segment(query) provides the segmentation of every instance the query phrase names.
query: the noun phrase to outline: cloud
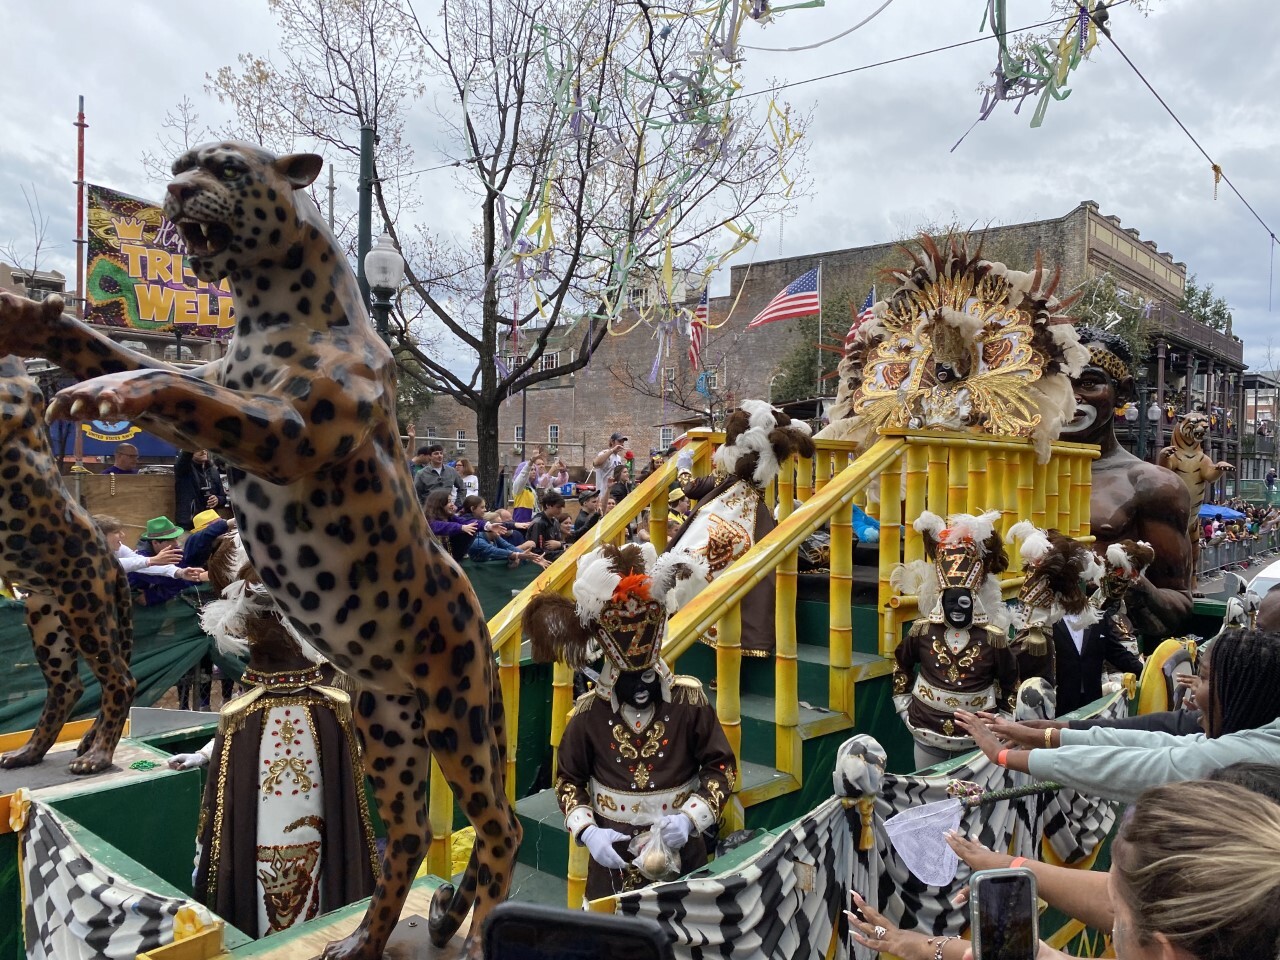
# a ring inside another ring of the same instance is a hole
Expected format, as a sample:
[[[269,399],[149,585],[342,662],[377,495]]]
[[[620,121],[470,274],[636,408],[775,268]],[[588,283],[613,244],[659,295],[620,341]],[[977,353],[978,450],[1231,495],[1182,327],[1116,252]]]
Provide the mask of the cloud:
[[[813,115],[808,161],[814,187],[787,222],[758,224],[763,240],[741,253],[738,262],[820,252],[890,240],[922,222],[1009,223],[1061,216],[1088,198],[1159,244],[1231,303],[1248,362],[1257,367],[1276,317],[1268,309],[1271,252],[1265,231],[1223,183],[1214,201],[1212,172],[1204,159],[1114,49],[1105,43],[1070,78],[1071,96],[1049,105],[1042,128],[1030,129],[1031,102],[1017,116],[1006,103],[950,151],[976,118],[981,97],[974,90],[995,65],[995,43],[988,41],[785,90],[778,97]],[[87,179],[131,193],[156,195],[139,162],[144,149],[153,149],[165,115],[184,95],[191,97],[205,122],[217,126],[226,111],[204,93],[205,76],[247,51],[270,55],[276,28],[268,5],[256,0],[224,0],[212,16],[208,8],[146,0],[105,7],[86,0],[19,5],[6,12],[6,66],[21,82],[0,118],[0,242],[29,230],[19,185],[35,185],[51,223],[51,263],[73,276],[76,96],[87,96]],[[1280,229],[1280,184],[1271,173],[1280,144],[1280,107],[1271,93],[1280,78],[1280,59],[1272,55],[1276,18],[1270,0],[1247,0],[1209,5],[1191,0],[1156,0],[1149,18],[1121,5],[1112,14],[1114,37],[1267,222]],[[743,92],[762,90],[776,78],[795,81],[978,37],[984,1],[895,0],[879,17],[839,41],[798,54],[748,50]],[[804,46],[840,33],[874,10],[873,4],[846,2],[786,12],[765,27],[747,23],[741,40],[750,46]],[[456,187],[458,171],[447,169],[423,175],[419,188],[429,197],[419,220],[458,241],[468,236],[476,211]],[[427,94],[409,117],[420,168],[448,161],[452,146]],[[1045,18],[1048,0],[1011,4],[1010,19],[1025,22]],[[722,293],[729,273],[721,271],[712,292]]]

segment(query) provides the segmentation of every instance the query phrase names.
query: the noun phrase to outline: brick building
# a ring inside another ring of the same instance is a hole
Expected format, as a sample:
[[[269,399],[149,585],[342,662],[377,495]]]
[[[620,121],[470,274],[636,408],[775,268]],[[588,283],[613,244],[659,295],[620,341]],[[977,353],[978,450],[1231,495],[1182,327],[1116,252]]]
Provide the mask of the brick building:
[[[880,271],[901,261],[897,241],[732,267],[729,294],[710,301],[712,329],[703,353],[710,381],[705,395],[696,392],[684,336],[660,346],[652,328],[642,325],[626,335],[607,338],[585,370],[536,387],[506,402],[499,418],[505,463],[513,461],[523,419],[532,444],[555,447],[570,465],[586,463],[601,449],[614,429],[628,433],[638,454],[663,446],[683,428],[675,424],[710,412],[714,416],[743,398],[768,398],[785,357],[807,337],[817,341],[799,320],[782,321],[749,331],[745,326],[786,285],[821,262],[826,325],[842,332],[850,325],[849,304],[860,304]],[[1177,412],[1199,404],[1221,411],[1210,444],[1212,456],[1239,462],[1242,448],[1234,425],[1243,421],[1243,345],[1238,339],[1182,316],[1174,309],[1186,285],[1187,267],[1115,217],[1101,214],[1095,201],[1083,201],[1062,217],[985,229],[984,255],[1018,269],[1032,269],[1038,251],[1047,266],[1062,271],[1060,290],[1069,291],[1096,274],[1111,273],[1122,296],[1131,295],[1152,303],[1152,316],[1159,331],[1150,354],[1139,367],[1144,412],[1155,404],[1162,412],[1159,421],[1142,423],[1146,448],[1152,452],[1168,439],[1170,406]],[[474,457],[475,415],[448,398],[437,398],[419,428],[420,437],[430,434]],[[572,328],[552,349],[564,350],[581,339]],[[1136,423],[1122,427],[1122,440],[1137,442]],[[656,360],[658,376],[652,385],[647,382]]]

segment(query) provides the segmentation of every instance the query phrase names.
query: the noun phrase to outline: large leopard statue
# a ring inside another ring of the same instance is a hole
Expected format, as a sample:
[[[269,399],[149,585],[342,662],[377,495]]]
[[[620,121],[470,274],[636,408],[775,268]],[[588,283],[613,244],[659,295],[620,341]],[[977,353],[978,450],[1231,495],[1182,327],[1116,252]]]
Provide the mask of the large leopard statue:
[[[102,688],[100,715],[83,738],[69,768],[73,774],[92,774],[110,766],[137,688],[129,669],[132,646],[132,611],[127,579],[100,529],[64,486],[43,422],[45,403],[41,390],[17,356],[0,357],[0,574],[26,591],[26,616],[38,663],[48,687],[46,701],[29,741],[21,748],[0,755],[0,767],[13,768],[39,763],[54,743],[83,691],[77,663],[82,656]]]
[[[453,936],[474,903],[469,951],[478,957],[483,920],[508,891],[521,830],[504,791],[505,726],[490,639],[477,597],[458,566],[433,539],[416,498],[395,427],[395,367],[390,350],[374,332],[347,259],[304,189],[319,173],[322,160],[311,154],[276,157],[253,145],[223,141],[194,148],[175,160],[164,213],[182,232],[196,277],[209,281],[230,278],[237,321],[225,358],[185,372],[126,350],[72,319],[11,299],[0,305],[0,348],[44,355],[84,382],[61,392],[50,406],[52,417],[127,419],[184,448],[208,448],[229,463],[231,497],[247,552],[273,599],[292,625],[360,688],[355,715],[387,840],[382,871],[366,915],[353,935],[326,948],[325,958],[380,958],[431,839],[425,809],[430,758],[435,758],[475,829],[475,845],[459,887],[442,886],[433,899],[429,926],[432,940],[441,946]]]
[[[1157,464],[1178,474],[1188,488],[1191,496],[1189,534],[1193,549],[1193,573],[1199,569],[1200,516],[1199,508],[1205,501],[1209,486],[1235,467],[1225,461],[1215,462],[1203,451],[1202,442],[1211,427],[1209,417],[1203,411],[1192,411],[1182,415],[1172,434],[1172,444],[1163,448],[1157,456]]]

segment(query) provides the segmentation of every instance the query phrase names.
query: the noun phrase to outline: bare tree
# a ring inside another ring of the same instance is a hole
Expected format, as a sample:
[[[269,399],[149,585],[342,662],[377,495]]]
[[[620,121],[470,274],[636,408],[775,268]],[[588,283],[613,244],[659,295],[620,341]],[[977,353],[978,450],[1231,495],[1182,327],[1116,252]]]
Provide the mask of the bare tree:
[[[723,238],[751,236],[750,221],[781,215],[807,187],[802,135],[808,122],[772,100],[736,97],[737,34],[749,17],[747,4],[667,16],[646,4],[613,0],[455,1],[428,20],[407,0],[272,0],[283,32],[279,62],[247,55],[210,78],[211,89],[235,109],[245,133],[268,142],[320,142],[354,162],[362,123],[377,128],[375,199],[386,228],[406,255],[406,280],[391,331],[404,374],[476,411],[480,474],[492,479],[498,468],[498,413],[502,400],[528,386],[582,369],[620,319],[630,289],[639,284],[661,291],[657,308],[624,322],[671,323],[672,272],[707,276],[728,252]],[[432,112],[437,143],[448,143],[449,191],[435,178],[428,196],[418,178],[436,165],[415,163],[408,120],[415,101]],[[518,361],[502,367],[495,361],[513,329],[522,333]],[[540,363],[549,343],[557,344],[558,363]],[[436,214],[448,200],[452,222]]]
[[[0,246],[0,256],[23,271],[33,274],[38,270],[41,256],[47,245],[46,237],[49,225],[49,217],[43,214],[36,188],[33,183],[29,194],[25,184],[21,188],[28,211],[31,228],[31,238],[29,246],[22,246],[17,240],[12,240]]]
[[[148,178],[155,182],[166,183],[171,177],[171,166],[174,159],[194,146],[212,139],[214,131],[200,121],[200,116],[190,98],[184,95],[181,101],[167,112],[161,124],[161,130],[156,136],[156,150],[143,150],[141,161]]]

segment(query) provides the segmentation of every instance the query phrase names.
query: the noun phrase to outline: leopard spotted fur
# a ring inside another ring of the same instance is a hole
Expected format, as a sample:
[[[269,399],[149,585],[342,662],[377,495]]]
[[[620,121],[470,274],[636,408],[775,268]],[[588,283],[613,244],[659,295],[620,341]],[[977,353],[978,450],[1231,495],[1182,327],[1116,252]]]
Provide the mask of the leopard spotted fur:
[[[26,745],[0,756],[0,767],[14,768],[39,763],[55,742],[83,690],[77,663],[82,656],[101,687],[101,704],[98,718],[83,738],[69,768],[75,774],[95,773],[109,767],[137,688],[129,666],[132,647],[132,615],[128,581],[100,529],[64,485],[43,424],[45,404],[40,388],[17,356],[0,357],[0,574],[25,589],[26,616],[37,660],[49,689],[41,714]]]
[[[477,597],[459,568],[433,539],[417,501],[395,427],[395,367],[390,350],[374,332],[347,259],[304,189],[320,173],[320,157],[303,154],[277,158],[254,145],[226,142],[200,146],[177,158],[165,202],[165,215],[183,231],[195,276],[208,281],[230,278],[237,321],[225,358],[186,372],[128,351],[69,318],[46,316],[34,304],[0,309],[1,346],[45,355],[84,381],[58,395],[50,413],[71,418],[129,419],[184,448],[208,448],[228,462],[231,498],[249,557],[284,616],[360,688],[356,712],[370,778],[388,837],[381,878],[359,929],[324,952],[329,959],[381,957],[430,840],[426,811],[429,760],[434,757],[475,829],[475,846],[460,885],[441,887],[432,903],[429,933],[438,945],[450,940],[474,902],[470,951],[478,955],[481,924],[509,887],[521,829],[504,791],[505,726],[491,643]]]

